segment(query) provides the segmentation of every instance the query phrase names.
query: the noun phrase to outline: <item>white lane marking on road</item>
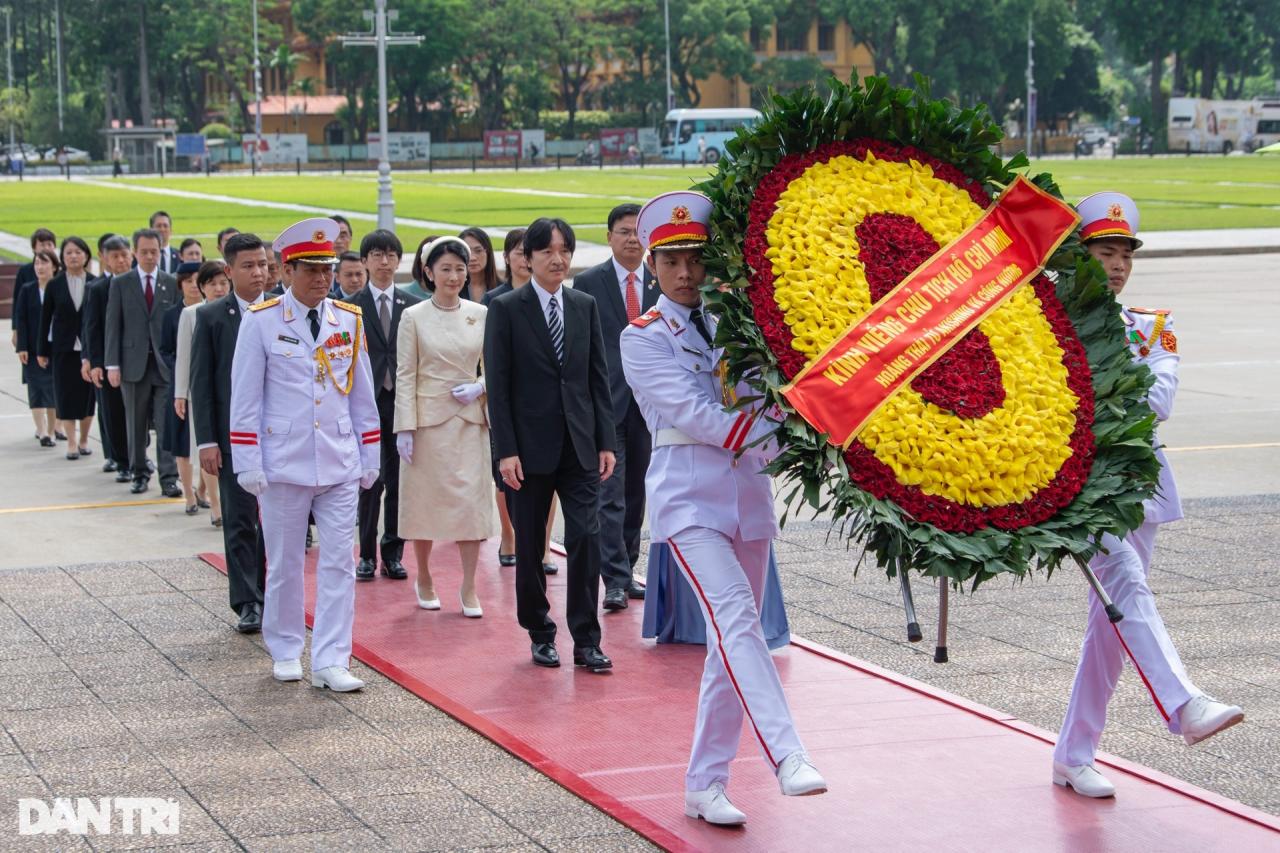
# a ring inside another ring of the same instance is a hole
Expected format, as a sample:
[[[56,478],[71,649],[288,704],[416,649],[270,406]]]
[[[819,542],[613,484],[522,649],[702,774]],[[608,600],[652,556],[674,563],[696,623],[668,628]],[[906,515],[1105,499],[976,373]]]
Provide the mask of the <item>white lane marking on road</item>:
[[[25,259],[29,259],[33,257],[29,239],[8,232],[0,231],[0,249]]]
[[[283,202],[269,201],[252,198],[241,198],[223,194],[205,193],[186,190],[93,180],[81,180],[84,184],[107,188],[253,207],[261,207],[324,216],[337,213],[354,220],[377,222],[376,214]],[[395,221],[400,225],[436,230],[459,231],[469,226],[461,224],[397,216]],[[501,238],[512,228],[521,226],[486,226],[484,230],[491,236]],[[578,246],[588,248],[600,245],[579,240]],[[598,227],[594,224],[579,227]]]
[[[332,213],[339,213],[350,219],[377,222],[377,215],[356,211],[333,210],[329,208],[310,205],[262,200],[254,198],[239,198],[234,196],[219,194],[96,180],[82,180],[84,184],[111,189],[239,205],[322,215],[326,216]],[[468,226],[452,223],[401,217],[395,217],[398,223],[421,228],[460,230]]]
[[[527,195],[545,197],[577,199],[631,201],[642,203],[647,202],[647,198],[623,195],[586,193],[566,191],[545,190],[529,188],[512,188],[431,181],[406,181],[419,186],[441,187],[471,191]]]

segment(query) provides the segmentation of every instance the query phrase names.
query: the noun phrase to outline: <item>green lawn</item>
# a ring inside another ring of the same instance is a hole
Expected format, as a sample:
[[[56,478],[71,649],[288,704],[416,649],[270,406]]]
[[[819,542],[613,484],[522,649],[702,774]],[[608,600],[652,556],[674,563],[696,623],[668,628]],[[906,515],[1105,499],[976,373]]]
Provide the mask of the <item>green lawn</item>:
[[[58,235],[79,234],[91,241],[105,231],[129,231],[145,223],[150,212],[163,208],[172,214],[176,235],[202,237],[209,251],[215,233],[227,224],[271,236],[306,214],[261,206],[256,201],[292,203],[330,210],[375,212],[376,176],[366,172],[342,176],[290,175],[127,179],[118,184],[230,197],[239,201],[222,201],[124,190],[72,181],[0,182],[0,231],[25,236],[38,226],[52,227]],[[698,168],[663,167],[640,170],[600,170],[404,173],[394,176],[397,217],[502,228],[523,225],[540,215],[556,214],[574,224],[582,240],[602,242],[607,211],[619,202],[642,200],[664,191],[688,187],[706,173]],[[1104,188],[1132,194],[1143,210],[1143,230],[1280,227],[1280,158],[1245,157],[1040,161],[1033,168],[1054,173],[1069,201]],[[414,245],[429,229],[404,223],[398,229],[404,243]],[[372,228],[371,219],[354,223],[358,235]]]

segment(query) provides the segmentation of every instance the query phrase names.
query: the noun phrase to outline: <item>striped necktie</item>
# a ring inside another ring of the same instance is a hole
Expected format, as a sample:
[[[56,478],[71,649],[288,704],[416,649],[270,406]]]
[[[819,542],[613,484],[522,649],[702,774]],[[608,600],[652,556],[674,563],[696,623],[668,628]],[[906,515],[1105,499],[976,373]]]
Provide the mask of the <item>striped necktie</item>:
[[[564,361],[564,333],[557,297],[553,295],[549,299],[547,323],[549,331],[558,362],[563,365]]]

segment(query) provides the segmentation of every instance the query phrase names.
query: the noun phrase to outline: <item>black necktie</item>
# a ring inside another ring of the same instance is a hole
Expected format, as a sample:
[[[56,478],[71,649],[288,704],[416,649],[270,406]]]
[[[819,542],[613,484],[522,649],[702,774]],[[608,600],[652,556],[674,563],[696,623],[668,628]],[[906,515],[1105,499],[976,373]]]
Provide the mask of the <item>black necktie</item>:
[[[709,346],[713,346],[712,337],[705,322],[704,316],[701,307],[693,309],[690,316],[690,321],[694,328],[699,333]]]
[[[312,336],[317,342],[319,340],[320,326],[319,318],[317,309],[313,308],[307,314],[309,322]]]

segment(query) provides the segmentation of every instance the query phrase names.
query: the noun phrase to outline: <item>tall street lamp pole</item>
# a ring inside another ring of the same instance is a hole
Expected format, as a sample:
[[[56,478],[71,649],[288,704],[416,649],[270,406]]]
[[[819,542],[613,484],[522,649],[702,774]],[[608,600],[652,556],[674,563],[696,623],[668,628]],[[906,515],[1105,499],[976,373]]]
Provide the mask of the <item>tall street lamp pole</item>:
[[[258,31],[258,0],[253,1],[253,68],[255,95],[255,141],[252,156],[255,167],[258,163],[262,144],[262,106],[263,94]]]
[[[375,46],[377,53],[379,104],[379,147],[377,207],[379,228],[394,231],[395,216],[389,155],[386,50],[388,45],[418,44],[423,40],[422,36],[403,33],[388,33],[388,18],[394,20],[397,13],[386,10],[386,0],[375,0],[375,10],[372,15],[374,28],[372,33],[353,33],[340,37],[343,46]],[[365,12],[366,20],[371,13]]]
[[[61,146],[64,126],[63,62],[62,57],[62,14],[59,0],[55,0],[55,53],[58,119],[59,142]]]
[[[668,111],[673,110],[675,105],[672,85],[671,56],[669,0],[664,0],[665,57],[666,67],[666,102]]]
[[[1032,28],[1032,19],[1028,19],[1026,83],[1027,91],[1026,118],[1027,129],[1027,145],[1026,152],[1029,157],[1034,155],[1034,140],[1036,127],[1037,93],[1034,82],[1034,61],[1033,56],[1034,42]]]
[[[14,88],[11,25],[11,7],[4,8],[6,26],[5,30],[6,46],[7,83],[6,104],[11,107],[12,95]],[[15,143],[15,125],[13,119],[12,112],[10,112],[9,121],[9,132],[8,137],[11,154]]]

